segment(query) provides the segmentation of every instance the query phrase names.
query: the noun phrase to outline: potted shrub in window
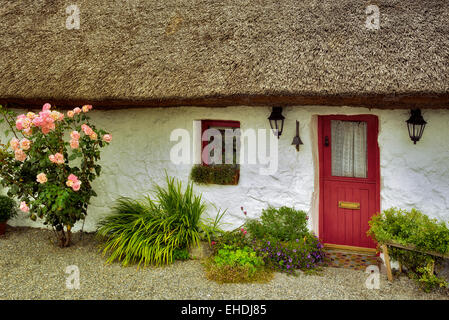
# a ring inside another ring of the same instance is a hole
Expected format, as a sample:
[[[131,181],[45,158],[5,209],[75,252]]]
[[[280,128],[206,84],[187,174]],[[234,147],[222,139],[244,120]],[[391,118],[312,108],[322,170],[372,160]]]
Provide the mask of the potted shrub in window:
[[[15,201],[10,198],[6,196],[0,195],[0,235],[2,235],[5,233],[6,225],[7,220],[15,216],[16,214],[16,205]]]

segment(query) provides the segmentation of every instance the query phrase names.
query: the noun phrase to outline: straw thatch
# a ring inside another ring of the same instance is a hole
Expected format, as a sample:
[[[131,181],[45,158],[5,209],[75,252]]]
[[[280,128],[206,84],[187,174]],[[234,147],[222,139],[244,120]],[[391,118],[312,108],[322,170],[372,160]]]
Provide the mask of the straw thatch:
[[[447,0],[378,0],[369,2],[358,0],[155,0],[0,0],[0,100],[21,103],[38,103],[48,100],[66,104],[89,102],[105,105],[155,106],[160,105],[295,104],[352,104],[402,107],[414,104],[442,107],[449,107],[449,6]],[[381,30],[372,31],[365,28],[366,8],[371,3],[380,7]],[[79,5],[81,22],[80,30],[66,30],[66,7],[72,4]]]

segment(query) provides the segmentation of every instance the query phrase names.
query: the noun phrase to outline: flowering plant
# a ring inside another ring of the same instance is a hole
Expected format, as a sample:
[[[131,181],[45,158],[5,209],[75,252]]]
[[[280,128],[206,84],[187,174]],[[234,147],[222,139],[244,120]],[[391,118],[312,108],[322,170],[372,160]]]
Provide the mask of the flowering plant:
[[[29,112],[25,114],[16,115],[13,111],[0,107],[0,112],[4,118],[0,120],[10,126],[5,135],[12,133],[14,137],[6,144],[0,143],[0,182],[3,186],[8,187],[8,196],[15,196],[21,201],[20,206],[21,211],[28,213],[31,219],[35,221],[38,217],[44,220],[44,224],[49,225],[57,232],[61,247],[70,246],[71,229],[78,220],[85,218],[90,198],[97,195],[92,188],[91,182],[101,174],[101,166],[96,163],[100,160],[100,149],[111,142],[111,135],[91,124],[87,114],[93,107],[88,105],[68,111],[66,115],[51,108],[47,102],[39,113]]]
[[[296,269],[305,270],[311,270],[324,262],[324,255],[323,246],[317,237],[311,233],[310,233],[303,238],[293,240],[286,242],[282,242],[278,240],[274,239],[269,240],[265,239],[261,240],[254,240],[253,243],[254,250],[262,257],[267,265],[272,269],[293,274]]]

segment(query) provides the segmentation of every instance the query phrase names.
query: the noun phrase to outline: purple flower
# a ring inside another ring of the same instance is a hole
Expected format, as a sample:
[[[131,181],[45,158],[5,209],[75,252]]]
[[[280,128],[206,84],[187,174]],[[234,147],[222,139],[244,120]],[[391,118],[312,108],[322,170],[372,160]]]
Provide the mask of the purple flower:
[[[299,242],[299,239],[296,239],[296,242]]]
[[[277,254],[279,257],[281,253],[279,252],[277,252]]]

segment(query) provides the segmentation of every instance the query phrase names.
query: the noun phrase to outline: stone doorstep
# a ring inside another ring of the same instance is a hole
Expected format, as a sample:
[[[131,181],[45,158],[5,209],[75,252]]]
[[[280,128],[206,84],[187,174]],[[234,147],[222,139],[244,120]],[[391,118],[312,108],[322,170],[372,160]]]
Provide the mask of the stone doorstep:
[[[212,249],[207,241],[201,241],[199,247],[198,246],[194,246],[190,248],[189,249],[189,253],[191,258],[197,260],[207,259],[207,258],[211,257],[213,253]]]

